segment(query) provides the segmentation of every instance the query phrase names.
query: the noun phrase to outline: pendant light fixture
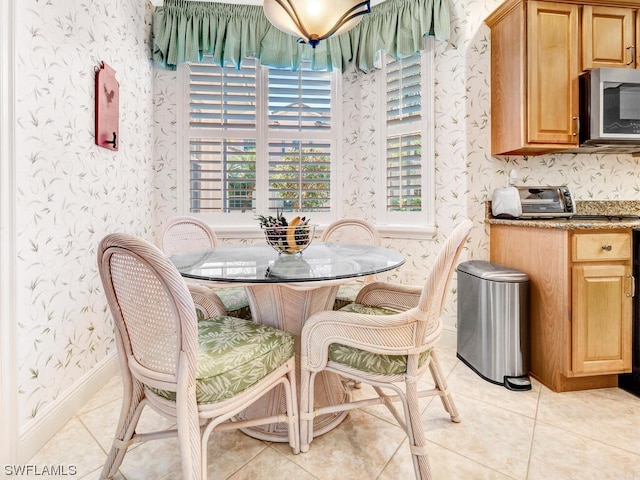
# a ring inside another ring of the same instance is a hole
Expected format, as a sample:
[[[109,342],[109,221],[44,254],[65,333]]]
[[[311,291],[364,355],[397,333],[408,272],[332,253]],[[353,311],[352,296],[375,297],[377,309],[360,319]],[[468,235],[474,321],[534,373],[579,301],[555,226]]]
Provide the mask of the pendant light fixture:
[[[299,37],[301,42],[309,44],[314,48],[321,41],[331,36],[343,33],[353,28],[361,19],[364,14],[371,13],[370,0],[363,1],[359,0],[263,0],[263,6],[264,12],[267,18],[275,27],[284,32]]]

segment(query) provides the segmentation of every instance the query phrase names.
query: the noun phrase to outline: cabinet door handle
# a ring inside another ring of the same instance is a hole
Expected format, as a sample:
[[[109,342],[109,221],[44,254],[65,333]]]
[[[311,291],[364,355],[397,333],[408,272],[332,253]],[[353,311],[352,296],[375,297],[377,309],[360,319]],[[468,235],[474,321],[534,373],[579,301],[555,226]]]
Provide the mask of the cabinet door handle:
[[[627,50],[629,50],[631,54],[630,59],[630,61],[625,65],[631,65],[634,63],[635,57],[635,46],[633,45],[627,47]]]
[[[612,249],[612,246],[608,244],[606,244],[602,246],[602,250],[609,251],[613,250]]]
[[[575,116],[573,116],[573,120],[576,126],[576,130],[574,131],[572,135],[574,136],[578,136],[577,135],[580,130],[580,121],[579,117]]]
[[[629,297],[634,297],[635,295],[635,278],[633,275],[629,274],[627,274],[626,277],[631,279],[631,284],[632,288],[631,290],[631,294],[627,293],[626,296]]]

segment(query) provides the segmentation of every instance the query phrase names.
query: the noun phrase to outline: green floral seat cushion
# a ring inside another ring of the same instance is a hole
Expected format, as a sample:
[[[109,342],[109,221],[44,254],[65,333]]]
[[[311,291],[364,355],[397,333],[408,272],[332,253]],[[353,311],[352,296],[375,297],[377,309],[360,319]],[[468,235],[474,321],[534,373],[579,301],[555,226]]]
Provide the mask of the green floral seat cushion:
[[[230,287],[220,288],[218,287],[213,289],[213,290],[220,298],[229,316],[251,320],[251,315],[248,298],[244,287]]]
[[[395,311],[381,307],[372,306],[361,304],[352,303],[340,309],[340,311],[344,312],[348,312],[361,314],[372,315],[389,315],[399,313]]]
[[[354,302],[357,295],[364,285],[363,283],[351,283],[349,284],[345,284],[340,286],[337,293],[333,309],[335,310],[339,310],[345,306],[350,304]]]
[[[346,284],[340,286],[337,293],[336,298],[345,301],[354,302],[357,295],[362,288],[363,288],[364,284],[360,283],[352,283]]]
[[[235,396],[253,385],[279,367],[294,355],[294,340],[292,335],[280,330],[242,319],[226,316],[221,316],[198,321],[198,361],[196,373],[196,396],[198,403],[213,403]],[[169,400],[175,401],[175,393],[156,389],[151,390]]]
[[[329,348],[329,359],[334,362],[339,363],[358,370],[375,374],[388,375],[401,374],[406,373],[407,365],[407,356],[401,355],[385,355],[372,353],[353,347],[337,344],[332,344]],[[388,315],[398,313],[392,310],[380,307],[369,306],[360,304],[350,304],[340,309],[340,311],[374,315]],[[431,351],[429,350],[422,353],[419,358],[419,365],[422,366],[427,360]]]

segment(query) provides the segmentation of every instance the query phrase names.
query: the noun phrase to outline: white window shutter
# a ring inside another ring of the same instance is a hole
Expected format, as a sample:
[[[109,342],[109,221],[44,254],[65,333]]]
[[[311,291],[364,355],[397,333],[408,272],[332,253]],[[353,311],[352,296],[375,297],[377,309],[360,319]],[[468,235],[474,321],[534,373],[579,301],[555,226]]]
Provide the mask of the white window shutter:
[[[422,113],[422,82],[420,54],[399,60],[387,57],[386,72],[386,117],[387,137],[386,206],[388,212],[422,211]]]
[[[260,67],[254,59],[244,62],[241,69],[219,67],[211,63],[189,64],[189,212],[194,213],[216,213],[255,212],[257,205],[267,205],[268,211],[331,212],[332,141],[331,117],[332,77],[330,73],[314,71],[304,66],[296,72]],[[268,83],[265,89],[258,88],[260,77]],[[259,115],[261,105],[266,105],[266,113],[263,118]],[[262,170],[267,177],[263,183],[259,178]],[[267,168],[257,168],[263,162],[267,162]],[[266,191],[260,191],[260,185],[267,185]]]

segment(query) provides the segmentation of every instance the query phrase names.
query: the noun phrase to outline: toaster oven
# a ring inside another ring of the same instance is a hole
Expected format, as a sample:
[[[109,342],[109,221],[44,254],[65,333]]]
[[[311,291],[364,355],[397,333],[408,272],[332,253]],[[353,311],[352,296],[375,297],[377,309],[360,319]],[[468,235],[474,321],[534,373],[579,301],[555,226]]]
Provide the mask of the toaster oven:
[[[570,217],[575,214],[575,204],[570,190],[565,186],[516,186],[498,189],[494,191],[492,199],[492,215],[496,218],[543,218]]]

